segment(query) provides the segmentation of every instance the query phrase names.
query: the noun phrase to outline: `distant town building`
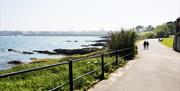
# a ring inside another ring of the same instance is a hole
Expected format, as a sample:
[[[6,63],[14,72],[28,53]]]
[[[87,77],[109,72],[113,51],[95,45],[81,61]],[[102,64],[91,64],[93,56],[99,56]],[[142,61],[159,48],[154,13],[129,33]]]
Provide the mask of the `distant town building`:
[[[173,49],[176,51],[180,52],[180,16],[176,21],[176,31],[174,39]]]

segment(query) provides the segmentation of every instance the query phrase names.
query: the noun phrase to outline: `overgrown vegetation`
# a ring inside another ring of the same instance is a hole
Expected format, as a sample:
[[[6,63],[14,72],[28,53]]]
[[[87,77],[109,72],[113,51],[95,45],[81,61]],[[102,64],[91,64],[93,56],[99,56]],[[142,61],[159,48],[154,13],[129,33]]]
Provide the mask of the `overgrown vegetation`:
[[[63,84],[69,81],[68,64],[64,64],[66,65],[62,65],[45,69],[43,69],[27,73],[0,79],[0,89],[4,91],[12,91],[10,90],[17,91],[37,91],[48,90]],[[57,63],[74,59],[81,58],[93,55],[120,49],[131,47],[133,49],[131,50],[121,52],[119,56],[127,55],[128,54],[133,54],[131,55],[126,57],[126,59],[131,59],[134,57],[134,53],[136,52],[135,44],[136,34],[134,31],[121,31],[119,32],[111,32],[110,37],[111,38],[108,44],[109,45],[109,49],[102,49],[102,50],[87,54],[83,55],[76,55],[68,56],[63,58],[49,59],[41,59],[35,60],[29,64],[25,64],[19,65],[10,69],[0,71],[0,74],[4,74],[18,71],[26,69],[34,68],[43,66]],[[88,72],[92,71],[96,69],[100,69],[101,67],[101,57],[95,57],[97,58],[92,58],[83,60],[78,62],[73,62],[73,74],[74,78],[76,78]],[[101,77],[101,71],[99,70],[100,71],[95,71],[94,73],[74,81],[74,89],[81,90],[87,90],[90,86],[98,81]],[[107,78],[108,74],[114,71],[117,67],[121,67],[125,65],[126,61],[122,58],[118,58],[119,65],[117,65],[112,61],[115,61],[115,56],[116,55],[113,54],[109,55],[105,55],[104,58],[104,63],[109,65],[105,66],[105,77]],[[69,85],[66,85],[66,86],[60,89],[60,90],[67,91],[69,90]],[[111,64],[107,64],[109,63],[111,63]]]
[[[131,30],[127,31],[121,30],[122,31],[111,32],[110,35],[110,40],[108,44],[109,49],[112,50],[117,50],[121,49],[135,46],[136,37],[136,33],[135,32]]]
[[[68,82],[68,64],[63,65],[46,69],[44,69],[28,73],[20,75],[13,76],[1,79],[0,80],[0,89],[4,91],[12,91],[10,90],[17,91],[39,91],[51,89],[62,84],[66,82]],[[14,67],[14,68],[2,71],[0,71],[0,74],[3,74],[17,71],[25,69],[33,68],[38,67],[45,65],[53,64],[69,60],[74,59],[85,57],[107,51],[108,50],[102,50],[104,51],[99,51],[84,55],[77,55],[69,56],[64,58],[58,59],[46,59],[36,60],[36,61],[29,64],[24,64]],[[99,57],[95,58],[93,58],[73,63],[73,72],[74,78],[75,78],[88,72],[99,68],[101,67],[101,58]],[[75,81],[74,86],[75,89],[84,90],[85,90],[95,82],[100,79],[101,71],[96,71],[96,72],[90,75],[84,77]],[[113,64],[106,67],[105,66],[105,70],[106,74],[113,72],[117,66],[113,66],[115,65]],[[115,57],[111,55],[112,56],[105,56],[104,60],[105,64],[111,62],[115,60]],[[119,59],[120,64],[119,65],[120,68],[122,66],[127,62],[122,59]],[[68,84],[67,86],[64,87],[60,90],[68,90],[69,88]]]
[[[136,51],[135,40],[136,42],[136,32],[135,32],[132,30],[124,30],[126,31],[122,30],[121,31],[113,32],[110,33],[110,40],[108,44],[108,48],[111,50],[117,50],[127,48],[132,47],[132,49],[121,53],[122,54],[135,53]],[[129,56],[129,58],[131,59],[135,56],[133,55]]]

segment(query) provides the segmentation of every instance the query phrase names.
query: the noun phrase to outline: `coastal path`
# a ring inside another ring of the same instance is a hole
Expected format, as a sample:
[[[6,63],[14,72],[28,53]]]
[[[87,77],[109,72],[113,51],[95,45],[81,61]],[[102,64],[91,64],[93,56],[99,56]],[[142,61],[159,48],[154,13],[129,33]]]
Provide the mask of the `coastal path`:
[[[156,39],[149,39],[150,47],[149,45],[149,50],[144,50],[142,45],[143,45],[142,41],[138,43],[138,51],[139,53],[135,59],[136,60],[129,61],[126,67],[122,68],[120,68],[110,75],[109,79],[101,81],[93,87],[88,90],[91,91],[180,91],[180,53],[178,53],[167,47],[163,45]]]

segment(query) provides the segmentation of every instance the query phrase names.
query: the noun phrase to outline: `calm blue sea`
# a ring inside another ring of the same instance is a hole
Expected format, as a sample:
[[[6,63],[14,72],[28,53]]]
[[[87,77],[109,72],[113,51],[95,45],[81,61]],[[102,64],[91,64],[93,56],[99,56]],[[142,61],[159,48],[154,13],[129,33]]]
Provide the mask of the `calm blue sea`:
[[[31,52],[34,50],[52,50],[60,48],[65,49],[71,49],[84,48],[80,45],[86,45],[94,43],[92,41],[101,39],[100,37],[96,36],[0,36],[0,70],[3,70],[13,66],[14,65],[7,64],[8,61],[16,60],[20,60],[23,62],[27,63],[31,61],[30,58],[56,58],[63,57],[63,55],[49,55],[36,53],[34,54],[25,54],[14,52],[8,52],[8,49],[13,49],[19,51],[27,51]],[[69,41],[71,42],[66,42]]]

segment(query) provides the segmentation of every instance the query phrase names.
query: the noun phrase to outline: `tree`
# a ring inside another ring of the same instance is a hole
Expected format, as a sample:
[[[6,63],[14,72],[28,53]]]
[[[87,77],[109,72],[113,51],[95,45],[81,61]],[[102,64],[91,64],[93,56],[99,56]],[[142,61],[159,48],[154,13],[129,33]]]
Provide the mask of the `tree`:
[[[169,30],[170,30],[168,26],[165,24],[161,24],[163,25],[158,25],[154,30],[154,32],[158,35],[155,37],[161,38],[165,37],[169,37],[170,33]]]
[[[154,27],[150,25],[146,27],[145,30],[146,31],[153,31],[154,29]]]
[[[171,21],[167,22],[166,24],[169,29],[170,34],[173,35],[175,34],[175,29],[176,25],[175,27],[175,22]]]
[[[139,32],[143,31],[144,27],[145,26],[139,25],[135,27],[135,29],[138,33]]]

